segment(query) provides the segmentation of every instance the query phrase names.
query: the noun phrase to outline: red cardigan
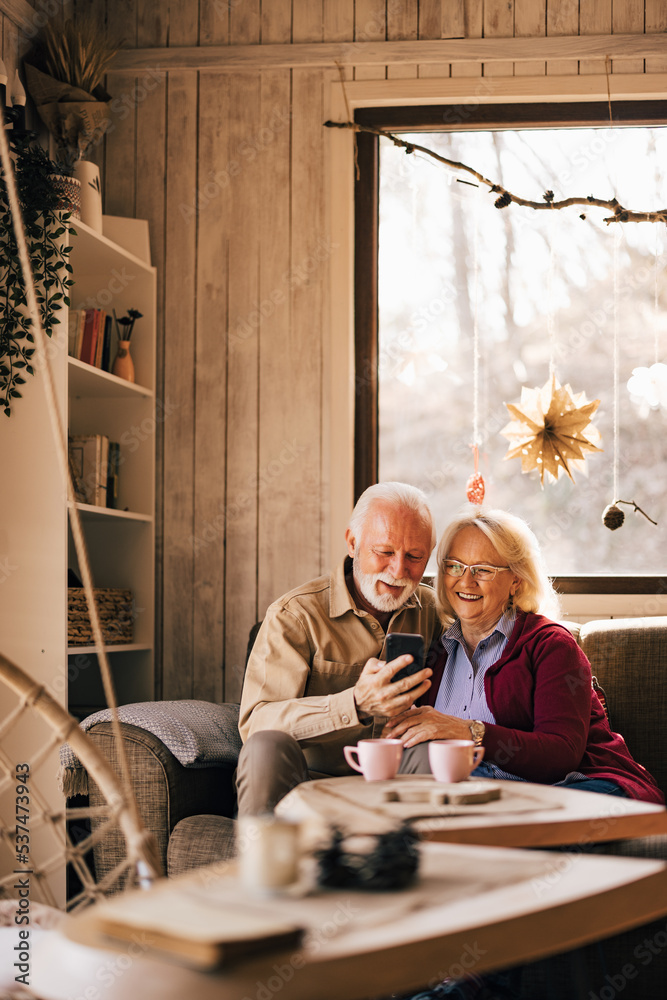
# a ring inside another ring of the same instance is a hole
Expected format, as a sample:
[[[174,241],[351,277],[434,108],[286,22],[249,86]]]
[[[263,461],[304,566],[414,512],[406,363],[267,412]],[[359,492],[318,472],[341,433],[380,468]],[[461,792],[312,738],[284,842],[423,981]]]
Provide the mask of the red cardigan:
[[[662,804],[665,797],[648,771],[633,759],[622,737],[611,730],[599,699],[593,691],[590,663],[570,632],[563,626],[536,614],[520,612],[502,656],[486,672],[484,693],[497,724],[486,724],[485,757],[507,771],[529,781],[550,784],[560,781],[571,771],[578,771],[589,777],[610,779],[618,783],[631,798]],[[433,669],[432,684],[420,703],[434,705],[448,655],[439,640],[431,648],[428,663]]]

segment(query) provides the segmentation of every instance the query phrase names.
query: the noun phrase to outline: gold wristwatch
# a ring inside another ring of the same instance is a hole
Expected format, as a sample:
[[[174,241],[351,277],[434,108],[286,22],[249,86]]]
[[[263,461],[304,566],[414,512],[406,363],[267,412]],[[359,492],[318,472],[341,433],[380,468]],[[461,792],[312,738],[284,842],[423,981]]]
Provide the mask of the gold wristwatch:
[[[472,720],[468,723],[472,738],[476,746],[480,746],[483,742],[485,731],[485,723],[479,720]]]

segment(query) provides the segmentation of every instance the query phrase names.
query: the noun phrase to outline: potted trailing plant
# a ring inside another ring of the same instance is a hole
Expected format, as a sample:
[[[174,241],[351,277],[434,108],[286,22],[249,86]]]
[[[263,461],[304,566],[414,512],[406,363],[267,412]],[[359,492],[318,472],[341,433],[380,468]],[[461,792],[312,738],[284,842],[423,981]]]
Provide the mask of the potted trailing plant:
[[[68,291],[73,282],[69,260],[70,248],[63,240],[71,214],[60,210],[61,202],[52,182],[52,175],[59,171],[41,146],[32,142],[32,133],[14,135],[12,139],[17,186],[43,327],[47,336],[51,338],[63,305],[69,306]],[[13,402],[21,397],[21,387],[28,376],[33,374],[34,339],[28,314],[26,294],[4,176],[0,173],[0,405],[7,417],[11,415]]]

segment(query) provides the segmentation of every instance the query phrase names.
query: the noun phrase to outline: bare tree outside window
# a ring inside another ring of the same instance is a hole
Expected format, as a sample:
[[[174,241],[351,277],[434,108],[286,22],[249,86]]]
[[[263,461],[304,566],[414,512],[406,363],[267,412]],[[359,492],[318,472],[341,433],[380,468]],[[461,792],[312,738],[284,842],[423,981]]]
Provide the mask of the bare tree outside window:
[[[403,479],[422,486],[431,498],[439,530],[466,501],[465,484],[473,469],[473,332],[477,322],[479,345],[479,393],[480,469],[486,481],[486,504],[512,510],[529,521],[542,544],[551,574],[661,574],[667,564],[667,384],[660,399],[627,390],[633,371],[667,361],[667,234],[663,225],[652,223],[605,225],[606,210],[573,208],[543,213],[513,205],[500,211],[494,207],[495,194],[456,180],[457,175],[417,153],[409,156],[382,138],[380,145],[379,313],[379,429],[380,479]],[[523,197],[538,200],[551,189],[557,199],[571,195],[616,196],[628,209],[651,210],[667,206],[667,132],[666,128],[614,127],[415,134],[413,140],[469,165]],[[574,469],[574,484],[565,476],[540,488],[539,473],[522,474],[519,459],[505,460],[509,442],[499,432],[511,420],[505,404],[518,401],[522,385],[534,388],[547,382],[552,358],[559,382],[602,402],[593,421],[602,435],[603,452],[587,457],[586,472]],[[656,527],[627,507],[624,525],[613,533],[601,523],[602,510],[615,499],[634,500],[659,523]],[[614,324],[618,335],[618,497],[614,497]]]

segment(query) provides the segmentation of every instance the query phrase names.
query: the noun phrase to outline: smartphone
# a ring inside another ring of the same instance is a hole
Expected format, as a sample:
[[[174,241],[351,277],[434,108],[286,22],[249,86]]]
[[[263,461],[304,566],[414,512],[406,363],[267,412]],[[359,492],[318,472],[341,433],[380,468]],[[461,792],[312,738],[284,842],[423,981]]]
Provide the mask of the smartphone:
[[[410,676],[424,668],[424,640],[420,634],[402,633],[388,633],[386,637],[386,663],[404,654],[412,654],[413,662],[404,667],[395,674],[392,680],[394,682]]]

